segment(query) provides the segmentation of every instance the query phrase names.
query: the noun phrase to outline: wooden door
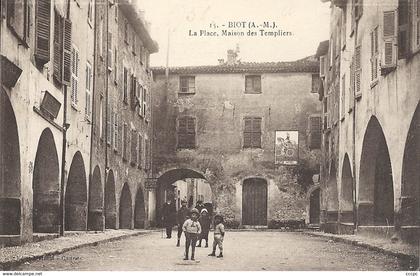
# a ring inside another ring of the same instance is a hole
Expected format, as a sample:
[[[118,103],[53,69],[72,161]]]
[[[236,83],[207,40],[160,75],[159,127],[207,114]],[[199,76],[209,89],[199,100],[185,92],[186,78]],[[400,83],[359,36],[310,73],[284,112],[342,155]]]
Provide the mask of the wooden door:
[[[319,188],[317,189],[311,193],[310,198],[310,212],[309,210],[310,216],[310,223],[313,224],[319,224],[320,220],[320,190]]]
[[[243,182],[242,201],[242,225],[267,225],[267,183],[264,179],[258,178],[251,178],[247,179]]]

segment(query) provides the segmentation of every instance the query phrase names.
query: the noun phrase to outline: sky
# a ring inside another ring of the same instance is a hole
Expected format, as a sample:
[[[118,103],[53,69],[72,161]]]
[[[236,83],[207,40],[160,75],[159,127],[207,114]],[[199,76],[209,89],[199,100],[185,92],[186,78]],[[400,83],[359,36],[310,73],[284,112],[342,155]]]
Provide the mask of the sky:
[[[234,49],[239,46],[239,58],[245,62],[292,61],[315,54],[319,42],[329,38],[329,3],[323,3],[319,0],[135,0],[140,8],[145,10],[145,19],[151,22],[151,36],[159,45],[159,52],[151,55],[151,66],[166,66],[168,53],[168,66],[208,65],[218,65],[218,59],[226,59],[226,53],[228,49]],[[276,28],[267,31],[275,31],[292,32],[290,36],[261,36],[260,27],[254,28],[245,27],[233,28],[227,28],[230,22],[254,22],[258,26],[267,21],[276,23]],[[220,35],[215,37],[189,35],[190,30],[199,34],[199,30],[214,31]],[[246,36],[222,36],[222,30],[244,32]],[[257,32],[258,36],[247,36],[248,30]],[[212,23],[218,25],[219,29],[213,29],[209,27]],[[169,36],[169,52],[167,52]]]

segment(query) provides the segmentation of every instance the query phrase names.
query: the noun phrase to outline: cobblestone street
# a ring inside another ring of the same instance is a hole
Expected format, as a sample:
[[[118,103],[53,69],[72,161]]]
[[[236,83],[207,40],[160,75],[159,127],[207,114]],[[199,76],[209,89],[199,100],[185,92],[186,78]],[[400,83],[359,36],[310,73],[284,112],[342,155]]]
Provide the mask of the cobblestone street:
[[[20,265],[16,270],[114,270],[251,270],[255,271],[260,270],[408,270],[397,258],[347,244],[334,242],[324,238],[307,236],[300,233],[272,232],[226,232],[224,259],[220,259],[206,256],[212,250],[208,248],[196,248],[196,261],[183,261],[183,247],[175,248],[176,238],[175,231],[172,239],[163,239],[161,233],[155,232],[147,235],[132,237],[127,239],[74,250],[63,254]]]

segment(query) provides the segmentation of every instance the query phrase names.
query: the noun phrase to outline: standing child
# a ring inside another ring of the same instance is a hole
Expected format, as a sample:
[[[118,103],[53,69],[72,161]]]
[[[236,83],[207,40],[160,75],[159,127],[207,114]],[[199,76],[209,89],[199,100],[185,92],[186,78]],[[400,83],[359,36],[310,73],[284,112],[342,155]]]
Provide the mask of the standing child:
[[[185,255],[184,260],[188,260],[189,252],[189,248],[191,244],[192,251],[191,249],[191,260],[195,260],[195,248],[198,236],[201,234],[201,226],[199,222],[198,223],[199,212],[196,208],[192,208],[190,218],[185,221],[183,225],[183,230],[185,234],[186,238]]]
[[[211,256],[216,256],[216,246],[218,246],[220,252],[218,256],[216,257],[221,258],[223,257],[223,244],[225,232],[223,222],[223,217],[220,215],[216,215],[214,218],[214,226],[215,224],[214,235],[213,248],[212,253],[208,255]]]
[[[190,212],[188,208],[185,206],[187,206],[187,202],[186,200],[182,200],[181,203],[182,207],[178,210],[177,217],[178,229],[177,238],[177,242],[176,246],[179,247],[180,245],[180,239],[182,234],[183,228],[182,230],[184,222],[187,220]]]
[[[197,247],[201,247],[202,240],[204,239],[206,243],[205,247],[208,247],[208,237],[210,228],[211,220],[211,219],[206,208],[202,208],[199,220],[202,230],[202,232],[200,236],[199,237],[199,243],[197,246]]]

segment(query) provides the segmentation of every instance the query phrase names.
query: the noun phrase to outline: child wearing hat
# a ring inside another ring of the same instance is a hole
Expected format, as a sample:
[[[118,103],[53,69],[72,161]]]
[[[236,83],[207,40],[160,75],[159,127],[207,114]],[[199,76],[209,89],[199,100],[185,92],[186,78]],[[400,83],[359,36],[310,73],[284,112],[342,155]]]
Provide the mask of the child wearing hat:
[[[220,258],[223,257],[223,243],[224,239],[225,231],[223,223],[223,216],[218,214],[214,218],[214,226],[215,224],[214,235],[213,248],[212,253],[208,255],[211,256],[216,256],[216,246],[218,246],[220,251],[218,256],[216,257]]]
[[[202,230],[201,234],[198,239],[199,241],[199,245],[198,243],[197,247],[201,247],[202,240],[204,239],[206,243],[205,247],[208,247],[208,237],[210,228],[211,220],[211,219],[206,208],[203,208],[200,213],[200,217],[199,220]]]
[[[188,260],[189,252],[189,248],[191,245],[191,260],[195,260],[195,250],[196,244],[198,237],[201,233],[201,226],[199,221],[198,223],[199,211],[195,208],[194,207],[191,211],[190,218],[185,221],[182,227],[186,237],[185,251],[185,255],[184,260]]]

